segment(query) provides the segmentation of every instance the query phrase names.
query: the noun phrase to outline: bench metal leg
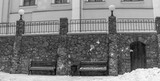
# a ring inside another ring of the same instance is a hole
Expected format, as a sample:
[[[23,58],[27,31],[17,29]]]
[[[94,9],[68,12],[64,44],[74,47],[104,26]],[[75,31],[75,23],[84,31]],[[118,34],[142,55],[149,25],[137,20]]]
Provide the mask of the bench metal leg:
[[[32,75],[32,70],[30,70],[30,74]]]
[[[82,73],[81,72],[80,70],[79,73],[80,77]]]
[[[50,75],[53,75],[53,71],[50,71]]]
[[[53,73],[54,71],[54,75],[56,75],[56,69],[54,69]]]
[[[28,72],[28,75],[32,74],[31,73],[30,69]]]

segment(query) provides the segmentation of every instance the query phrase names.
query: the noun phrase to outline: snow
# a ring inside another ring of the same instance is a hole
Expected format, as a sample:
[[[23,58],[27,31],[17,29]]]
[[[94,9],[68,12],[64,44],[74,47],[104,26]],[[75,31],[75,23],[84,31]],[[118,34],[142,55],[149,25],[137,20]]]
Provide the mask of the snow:
[[[0,81],[160,81],[160,69],[158,68],[151,68],[147,69],[138,69],[131,71],[133,72],[122,74],[124,75],[112,76],[60,76],[42,75],[44,76],[40,75],[35,75],[19,74],[12,74],[1,72],[0,73]]]

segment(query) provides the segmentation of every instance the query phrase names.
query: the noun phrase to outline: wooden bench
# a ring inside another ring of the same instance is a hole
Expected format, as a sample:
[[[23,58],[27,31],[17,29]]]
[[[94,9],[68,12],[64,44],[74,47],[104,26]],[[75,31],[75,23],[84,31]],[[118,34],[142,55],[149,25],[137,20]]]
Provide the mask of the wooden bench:
[[[57,65],[56,61],[31,61],[29,67],[28,66],[29,73],[27,74],[32,74],[33,71],[49,71],[51,75],[56,75],[56,65]]]
[[[102,76],[103,75],[108,75],[108,62],[106,61],[81,61],[78,67],[79,76],[80,75],[84,76],[82,75],[86,76],[87,74],[87,76],[92,75],[98,76],[98,75]]]

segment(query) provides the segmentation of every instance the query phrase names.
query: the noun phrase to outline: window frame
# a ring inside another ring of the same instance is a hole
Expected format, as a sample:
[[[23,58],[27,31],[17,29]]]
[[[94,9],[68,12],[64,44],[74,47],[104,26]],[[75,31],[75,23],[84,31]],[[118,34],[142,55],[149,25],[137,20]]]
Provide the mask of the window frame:
[[[27,0],[23,0],[23,6],[35,6],[36,4],[36,0],[33,1],[34,3],[33,2],[32,4],[32,0],[28,0],[28,4],[26,4]]]
[[[137,1],[133,0],[128,1],[122,0],[120,1],[123,2],[143,2],[145,0],[135,0]]]
[[[85,2],[90,3],[96,3],[101,2],[105,2],[107,0],[92,0],[94,1],[90,0],[84,0]]]
[[[52,4],[69,4],[70,2],[70,0],[65,0],[67,1],[62,0],[56,1],[57,0],[52,0]]]

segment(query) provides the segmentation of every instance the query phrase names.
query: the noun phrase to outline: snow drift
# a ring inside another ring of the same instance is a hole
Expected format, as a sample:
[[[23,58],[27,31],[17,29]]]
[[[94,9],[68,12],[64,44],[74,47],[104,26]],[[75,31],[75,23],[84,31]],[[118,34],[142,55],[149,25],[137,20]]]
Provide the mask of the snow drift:
[[[158,68],[151,68],[147,69],[137,69],[129,73],[126,73],[122,75],[116,76],[88,76],[90,77],[84,76],[49,76],[51,75],[47,76],[35,75],[17,74],[12,74],[0,72],[0,81],[160,81],[160,69]]]

